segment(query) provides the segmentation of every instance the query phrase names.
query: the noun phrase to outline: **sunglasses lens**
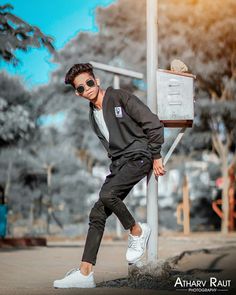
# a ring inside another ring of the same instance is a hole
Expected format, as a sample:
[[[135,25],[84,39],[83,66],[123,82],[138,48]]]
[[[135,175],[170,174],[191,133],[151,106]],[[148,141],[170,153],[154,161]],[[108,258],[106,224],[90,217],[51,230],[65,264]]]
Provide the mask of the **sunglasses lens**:
[[[79,94],[82,94],[85,90],[84,86],[82,85],[81,85],[76,88],[78,89],[76,89]],[[86,81],[86,83],[88,87],[92,87],[95,86],[95,82],[91,79],[91,80]]]
[[[76,89],[78,93],[82,94],[84,91],[85,90],[83,86],[80,86]]]
[[[86,82],[87,86],[92,87],[96,84],[95,83],[93,80],[89,80]]]

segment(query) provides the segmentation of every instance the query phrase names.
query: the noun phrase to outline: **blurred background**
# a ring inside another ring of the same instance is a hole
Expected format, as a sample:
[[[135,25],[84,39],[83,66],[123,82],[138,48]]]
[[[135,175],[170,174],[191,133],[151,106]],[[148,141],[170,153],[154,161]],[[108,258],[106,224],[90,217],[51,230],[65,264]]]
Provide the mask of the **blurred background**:
[[[146,75],[146,0],[120,0],[66,1],[58,0],[49,2],[44,0],[39,3],[17,0],[8,2],[1,1],[0,9],[0,180],[1,236],[17,237],[26,236],[40,236],[83,237],[88,227],[88,215],[93,203],[97,200],[99,190],[108,172],[109,159],[89,125],[88,118],[88,103],[75,95],[73,89],[64,84],[65,73],[75,63],[92,61],[136,71]],[[189,67],[189,72],[197,76],[195,83],[195,116],[193,128],[188,129],[167,166],[167,174],[159,180],[159,214],[160,232],[183,232],[182,218],[189,212],[183,211],[183,194],[187,195],[190,205],[189,219],[190,231],[219,231],[226,232],[235,230],[235,194],[236,90],[236,0],[159,0],[159,43],[159,69],[169,69],[171,61],[176,58],[181,60]],[[145,180],[137,185],[125,201],[138,220],[142,221],[146,220],[146,184]],[[131,91],[146,102],[146,81],[121,77],[120,82],[121,87]],[[113,215],[107,222],[106,236],[121,237],[121,232]],[[96,70],[104,89],[113,84],[113,74],[100,70]],[[176,136],[178,129],[166,129],[163,156]],[[228,216],[228,222],[222,224],[222,195],[226,205]]]

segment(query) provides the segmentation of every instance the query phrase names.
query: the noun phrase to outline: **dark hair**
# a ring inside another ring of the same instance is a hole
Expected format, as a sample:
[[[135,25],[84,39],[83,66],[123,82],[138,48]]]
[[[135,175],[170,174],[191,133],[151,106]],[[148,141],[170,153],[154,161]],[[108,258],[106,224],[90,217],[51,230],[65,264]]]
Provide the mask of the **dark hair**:
[[[74,88],[74,80],[76,77],[78,75],[82,73],[89,73],[94,79],[95,77],[93,71],[93,66],[89,63],[80,63],[78,64],[74,64],[69,70],[66,74],[65,79],[65,84],[69,84],[73,86]]]

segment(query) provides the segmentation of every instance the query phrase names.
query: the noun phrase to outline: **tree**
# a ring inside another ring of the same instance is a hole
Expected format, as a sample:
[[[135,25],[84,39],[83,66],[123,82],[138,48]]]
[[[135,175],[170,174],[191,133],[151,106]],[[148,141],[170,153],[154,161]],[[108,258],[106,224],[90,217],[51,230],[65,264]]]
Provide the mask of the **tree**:
[[[212,6],[212,0],[172,0],[168,1],[160,0],[159,5],[159,67],[168,68],[172,59],[180,57],[189,67],[190,71],[197,75],[196,88],[197,96],[219,99],[232,99],[235,88],[236,20],[235,21],[236,4],[235,0],[216,0]],[[122,0],[106,8],[97,8],[97,20],[100,30],[98,34],[80,33],[60,51],[56,59],[60,66],[53,74],[54,81],[63,82],[63,77],[68,67],[75,63],[93,60],[136,70],[145,73],[146,69],[146,29],[145,8],[146,2],[142,0],[138,1],[133,0],[128,1]],[[100,73],[103,83],[110,82],[111,75]],[[126,83],[130,85],[130,80],[125,79]]]
[[[34,122],[35,118],[31,112],[34,104],[30,100],[30,95],[24,88],[24,87],[18,79],[10,78],[6,73],[0,73],[0,146],[15,142],[21,138],[26,137],[30,130],[35,127]],[[0,57],[7,62],[11,62],[16,66],[19,61],[14,53],[17,49],[26,51],[31,47],[46,47],[51,53],[55,53],[55,51],[52,43],[53,39],[50,37],[43,34],[38,27],[30,25],[9,11],[13,9],[13,5],[7,4],[0,7]]]
[[[46,177],[47,190],[42,193],[42,201],[46,208],[46,213],[47,233],[49,233],[49,226],[53,218],[60,227],[69,220],[73,219],[73,213],[80,214],[84,219],[86,216],[86,200],[90,193],[94,191],[94,179],[91,178],[89,173],[84,169],[80,160],[76,155],[75,151],[69,142],[63,142],[60,133],[56,130],[52,128],[46,128],[41,131],[41,139],[36,141],[35,140],[23,150],[21,152],[21,157],[24,162],[23,168],[20,174],[22,175],[24,179],[33,174],[37,175],[43,173]],[[58,209],[63,202],[67,204],[67,209],[61,217],[61,219],[57,218],[57,213],[55,213]],[[33,199],[35,194],[36,193],[32,192],[31,207],[31,215],[30,222],[32,224],[34,207]],[[72,215],[68,217],[68,211],[71,211]],[[37,189],[41,189],[42,185],[38,185]]]
[[[23,138],[28,139],[30,133],[35,127],[34,120],[35,118],[31,112],[30,101],[31,96],[18,79],[10,77],[6,73],[2,72],[0,75],[0,146],[3,147],[15,143],[19,140]]]
[[[35,107],[32,101],[32,96],[25,89],[19,79],[12,78],[3,72],[0,75],[0,146],[2,147],[16,144],[21,139],[29,139],[30,132],[35,129],[35,121],[39,107]],[[7,4],[0,7],[0,58],[7,62],[12,63],[16,66],[19,62],[14,53],[17,49],[26,51],[31,47],[46,47],[51,53],[55,53],[55,51],[52,43],[53,39],[50,37],[43,34],[38,27],[30,25],[9,11],[14,8],[9,4]]]
[[[191,150],[213,149],[220,161],[221,165],[221,172],[223,179],[222,202],[222,208],[223,216],[221,226],[222,233],[227,233],[229,226],[229,174],[229,169],[235,165],[236,161],[236,155],[235,151],[236,141],[236,103],[235,99],[231,101],[220,100],[216,101],[212,101],[208,99],[202,100],[197,103],[195,124],[192,131],[190,131],[188,135],[184,140],[182,145],[187,147],[191,145]]]
[[[18,49],[23,51],[27,51],[30,47],[37,47],[35,48],[45,47],[52,53],[56,52],[53,45],[53,38],[43,34],[39,28],[31,25],[24,21],[9,11],[13,10],[13,5],[7,4],[0,7],[0,56],[4,61],[13,63],[13,65],[18,65],[19,61],[15,55],[14,52]]]

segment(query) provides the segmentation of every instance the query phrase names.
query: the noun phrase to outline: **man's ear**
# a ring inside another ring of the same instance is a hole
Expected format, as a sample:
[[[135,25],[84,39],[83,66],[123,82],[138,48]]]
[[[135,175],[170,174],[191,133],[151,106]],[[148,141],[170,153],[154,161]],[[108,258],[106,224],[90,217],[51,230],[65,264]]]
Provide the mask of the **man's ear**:
[[[100,86],[100,80],[101,79],[97,78],[95,80],[98,86]]]
[[[80,95],[76,89],[75,92],[76,96],[80,96]]]

